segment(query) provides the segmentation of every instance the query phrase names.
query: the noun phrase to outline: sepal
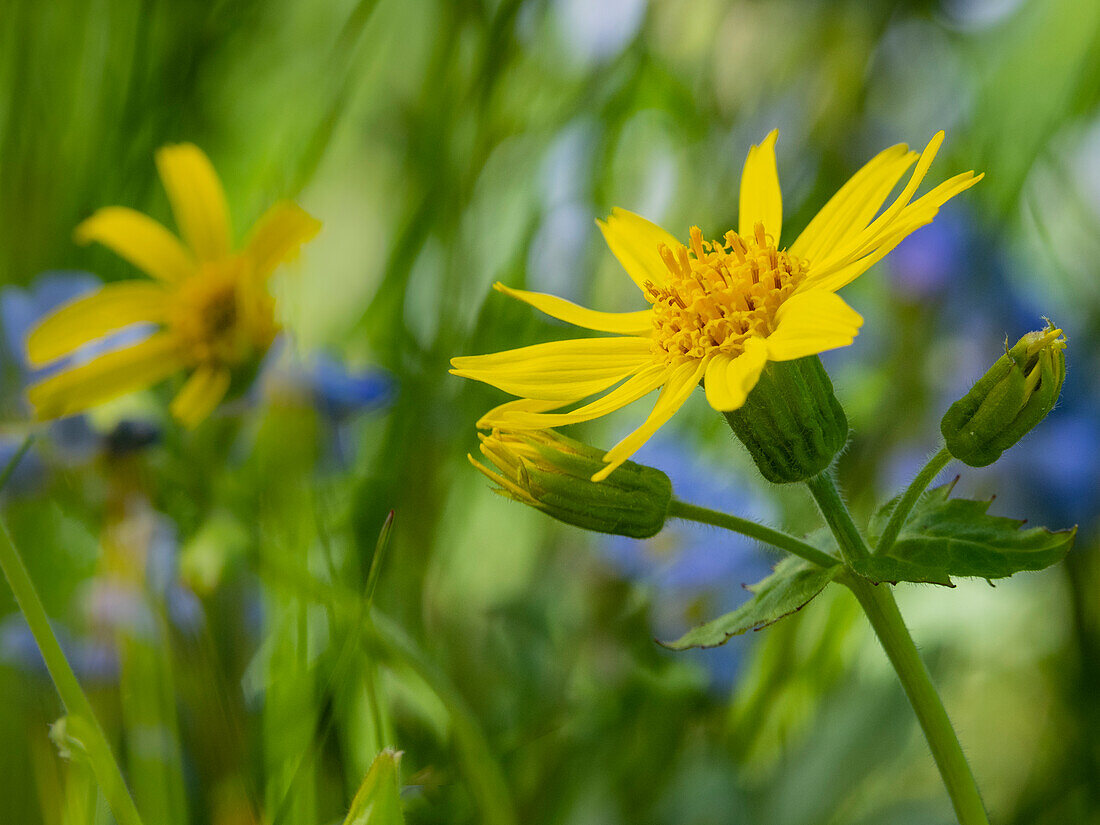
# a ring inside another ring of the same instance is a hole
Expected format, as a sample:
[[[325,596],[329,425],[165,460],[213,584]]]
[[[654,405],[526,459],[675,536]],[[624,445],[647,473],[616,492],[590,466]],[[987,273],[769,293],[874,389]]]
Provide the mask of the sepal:
[[[1065,341],[1061,331],[1048,321],[1047,329],[1028,333],[1006,351],[964,397],[953,403],[941,421],[941,430],[948,449],[954,457],[973,467],[987,466],[997,460],[1004,451],[1015,444],[1044,418],[1054,406],[1059,396],[1066,372]]]
[[[746,447],[765,479],[777,483],[789,483],[803,481],[824,471],[847,440],[848,426],[844,411],[835,397],[831,382],[818,356],[814,355],[792,361],[768,363],[743,406],[738,409],[723,413],[733,432]]]
[[[498,486],[495,492],[538,509],[563,522],[592,531],[636,538],[648,538],[660,532],[667,519],[672,496],[672,485],[666,474],[654,468],[628,461],[603,481],[593,482],[590,478],[605,467],[602,451],[549,430],[529,431],[503,431],[495,428],[490,434],[480,434],[481,451],[493,466],[487,467],[470,456],[470,462]]]

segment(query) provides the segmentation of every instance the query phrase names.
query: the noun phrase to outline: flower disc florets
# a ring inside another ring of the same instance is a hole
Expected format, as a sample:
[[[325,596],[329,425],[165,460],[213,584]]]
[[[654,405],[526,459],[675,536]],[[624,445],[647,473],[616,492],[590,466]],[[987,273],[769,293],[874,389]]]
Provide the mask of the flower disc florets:
[[[238,256],[227,260],[205,264],[199,273],[181,284],[169,320],[170,326],[181,341],[192,363],[204,363],[232,367],[241,365],[266,349],[275,334],[274,303],[265,286],[248,277],[248,261]]]
[[[654,353],[669,361],[683,357],[701,359],[718,351],[734,357],[743,351],[745,340],[752,335],[765,337],[774,331],[775,312],[805,278],[806,266],[804,261],[776,248],[773,238],[765,233],[763,224],[757,223],[752,237],[744,238],[735,232],[727,232],[723,241],[704,241],[699,227],[691,227],[690,248],[680,247],[676,254],[663,243],[658,250],[670,273],[667,285],[657,286],[651,281],[646,283],[647,298],[653,303]]]

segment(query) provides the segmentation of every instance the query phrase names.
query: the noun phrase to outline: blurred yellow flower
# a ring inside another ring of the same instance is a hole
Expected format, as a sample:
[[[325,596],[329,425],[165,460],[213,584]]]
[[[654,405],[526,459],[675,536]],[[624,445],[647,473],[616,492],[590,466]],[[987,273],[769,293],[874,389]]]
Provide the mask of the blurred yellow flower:
[[[778,132],[774,131],[746,158],[741,181],[738,231],[728,231],[721,240],[705,241],[698,227],[691,227],[688,245],[642,217],[618,208],[599,225],[609,246],[650,305],[648,309],[624,313],[597,312],[550,295],[511,289],[498,283],[495,288],[550,315],[580,327],[617,335],[547,343],[488,355],[453,358],[451,373],[485,382],[521,398],[490,411],[478,425],[513,430],[557,427],[592,419],[619,409],[659,387],[663,388],[647,421],[603,456],[607,466],[592,477],[599,481],[620,465],[681,407],[697,384],[703,381],[708,402],[720,412],[741,408],[768,361],[793,360],[852,343],[863,319],[835,293],[887,254],[910,233],[932,221],[940,206],[981,179],[972,172],[961,173],[913,200],[944,138],[940,131],[919,155],[900,144],[880,153],[849,179],[788,248],[780,247],[782,205],[774,148]],[[892,190],[915,162],[916,168],[897,198],[879,213]],[[570,412],[551,412],[608,390],[607,394]]]
[[[229,216],[223,188],[207,156],[192,143],[162,147],[155,158],[183,242],[150,217],[125,207],[103,207],[76,228],[75,237],[79,243],[100,242],[150,276],[152,280],[130,280],[107,284],[91,295],[77,299],[44,319],[27,337],[27,355],[32,367],[44,366],[109,333],[137,323],[152,323],[157,329],[138,344],[111,351],[52,376],[30,387],[27,394],[39,420],[76,414],[104,401],[154,384],[184,369],[191,373],[170,405],[172,414],[185,426],[193,426],[210,414],[229,390],[234,368],[247,364],[267,350],[277,330],[268,282],[271,273],[317,233],[321,225],[293,202],[278,202],[261,217],[241,251],[233,251]]]

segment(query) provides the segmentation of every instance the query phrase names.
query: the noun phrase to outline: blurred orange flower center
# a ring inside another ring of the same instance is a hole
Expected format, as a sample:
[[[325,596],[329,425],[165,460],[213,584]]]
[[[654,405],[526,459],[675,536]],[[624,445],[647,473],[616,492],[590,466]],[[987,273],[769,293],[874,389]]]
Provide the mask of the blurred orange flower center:
[[[776,248],[761,223],[757,223],[752,237],[743,237],[732,231],[727,232],[723,241],[704,241],[699,227],[691,227],[690,247],[680,247],[675,253],[663,243],[658,249],[670,273],[668,283],[659,286],[650,281],[645,284],[647,296],[653,304],[654,334],[654,354],[668,361],[683,357],[698,359],[717,352],[735,356],[743,351],[745,340],[751,336],[767,336],[774,330],[775,312],[805,278],[806,266],[804,261]]]
[[[270,343],[275,331],[272,301],[264,290],[244,290],[247,261],[240,257],[204,265],[201,271],[180,286],[176,308],[171,321],[172,330],[180,337],[195,363],[208,363],[230,366],[243,362]]]

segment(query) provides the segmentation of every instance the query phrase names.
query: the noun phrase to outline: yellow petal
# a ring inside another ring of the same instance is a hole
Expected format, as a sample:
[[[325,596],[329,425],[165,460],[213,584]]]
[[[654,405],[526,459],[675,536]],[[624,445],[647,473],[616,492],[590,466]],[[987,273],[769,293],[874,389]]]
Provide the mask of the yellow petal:
[[[837,247],[863,230],[881,207],[886,198],[904,174],[918,158],[917,153],[909,151],[903,143],[881,152],[854,174],[824,206],[790,247],[791,254],[812,261],[821,260]]]
[[[260,277],[266,277],[280,265],[296,256],[301,246],[312,239],[321,229],[321,223],[292,201],[282,201],[274,205],[262,216],[254,227],[244,253],[253,261],[253,271]]]
[[[707,366],[707,359],[696,361],[688,361],[673,368],[669,375],[650,415],[642,425],[607,452],[603,459],[609,465],[592,476],[592,481],[602,481],[615,469],[628,459],[662,426],[675,414],[686,401],[704,374]]]
[[[507,409],[497,408],[481,420],[490,426],[513,430],[544,429],[559,427],[595,419],[633,403],[663,384],[670,373],[664,364],[646,367],[600,398],[571,412],[565,413],[549,413],[539,410],[511,408]]]
[[[774,148],[779,130],[773,130],[760,145],[751,147],[745,162],[741,178],[739,212],[739,234],[745,237],[751,237],[756,223],[762,223],[767,233],[773,236],[774,243],[779,244],[782,221],[782,200]]]
[[[895,200],[865,228],[847,239],[818,260],[811,261],[811,265],[815,265],[822,268],[832,268],[850,263],[867,252],[869,248],[877,245],[876,239],[882,237],[910,202],[917,189],[927,173],[944,139],[943,131],[936,134],[925,148],[917,162],[909,181]]]
[[[768,360],[768,347],[761,338],[751,337],[745,343],[744,351],[734,358],[720,353],[712,359],[707,368],[704,384],[706,396],[709,404],[716,410],[724,412],[740,408],[757,382]]]
[[[154,385],[180,369],[183,364],[177,339],[166,333],[158,333],[136,345],[104,354],[89,362],[54,375],[30,387],[27,392],[28,399],[35,409],[35,417],[39,419],[51,419],[75,414],[116,397]]]
[[[625,337],[570,340],[536,345],[498,353],[452,359],[453,374],[487,383],[511,394],[531,399],[569,403],[604,390],[651,362],[651,341],[647,338]]]
[[[171,403],[170,410],[173,416],[187,428],[192,428],[209,416],[225,395],[230,385],[231,373],[227,369],[205,365],[196,368]]]
[[[768,356],[771,360],[780,361],[793,360],[851,344],[863,322],[862,317],[852,309],[836,294],[823,290],[813,290],[792,296],[782,304],[776,314],[777,325],[775,331],[766,339]]]
[[[806,282],[815,282],[828,273],[851,265],[864,256],[872,254],[885,245],[889,245],[891,249],[906,236],[919,228],[932,222],[939,209],[946,201],[977,183],[984,175],[975,176],[972,171],[955,176],[939,185],[917,200],[905,206],[892,221],[880,227],[877,232],[864,234],[842,257],[833,256],[832,261],[818,267],[811,266]],[[853,279],[849,277],[844,284]],[[830,277],[829,281],[838,280]],[[881,254],[874,259],[882,258]]]
[[[83,244],[99,242],[150,276],[169,283],[182,281],[195,270],[196,264],[190,253],[173,234],[152,218],[126,207],[107,207],[98,210],[76,228],[74,235],[76,242]]]
[[[64,305],[41,321],[29,334],[26,343],[28,360],[32,367],[39,367],[68,354],[79,347],[122,327],[141,322],[162,322],[166,317],[170,293],[157,283],[143,280],[117,282],[106,285],[89,295],[78,298]]]
[[[476,427],[480,429],[489,429],[502,426],[500,422],[514,414],[523,413],[542,413],[563,406],[563,402],[521,398],[506,402],[493,408],[482,416],[476,423]]]
[[[156,154],[156,164],[170,203],[181,236],[190,247],[199,261],[224,260],[230,253],[230,225],[225,196],[220,180],[206,155],[192,143],[163,146]]]
[[[668,269],[659,252],[659,247],[663,244],[674,252],[682,245],[674,236],[655,224],[636,214],[616,207],[606,221],[596,220],[610,249],[636,284],[644,290],[647,280],[661,286],[669,280]]]
[[[645,335],[652,331],[653,327],[652,309],[622,313],[601,312],[583,307],[561,298],[548,294],[512,289],[498,282],[493,287],[506,295],[529,304],[547,315],[579,327],[598,331],[628,335]]]
[[[826,290],[825,291],[835,292],[852,281],[892,251],[905,237],[931,221],[931,216],[927,220],[905,224],[897,227],[894,233],[881,241],[881,245],[870,253],[850,263],[838,265],[818,271],[812,269],[804,281],[795,291],[795,295],[805,292]]]

